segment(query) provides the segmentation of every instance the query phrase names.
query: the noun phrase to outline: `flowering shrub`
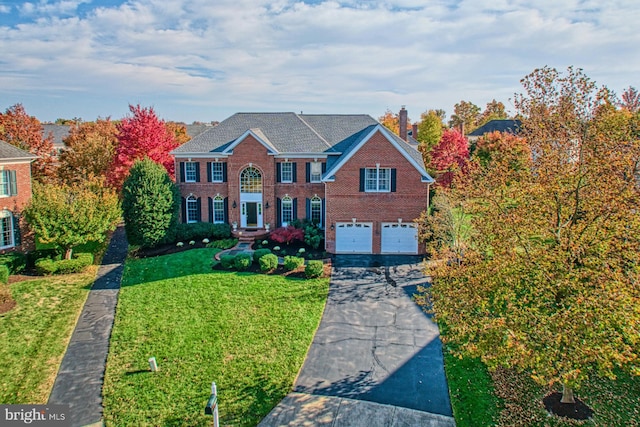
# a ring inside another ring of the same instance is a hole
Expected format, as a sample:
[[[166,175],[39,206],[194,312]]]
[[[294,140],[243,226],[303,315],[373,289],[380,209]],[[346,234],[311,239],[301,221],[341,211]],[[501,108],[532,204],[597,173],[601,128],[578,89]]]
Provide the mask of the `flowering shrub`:
[[[305,248],[301,248],[297,251],[300,253],[304,253],[305,252]]]
[[[264,246],[268,245],[268,240],[264,240],[260,243]]]
[[[181,247],[185,245],[184,244],[183,242],[177,242],[176,245],[177,247]]]
[[[211,241],[207,238],[204,238],[202,241],[203,244],[207,244]]]
[[[296,228],[291,226],[277,228],[269,235],[270,239],[277,243],[284,243],[288,245],[296,240],[302,242],[304,241],[304,230]]]
[[[192,239],[189,243],[189,245],[195,245],[195,241],[193,240]]]
[[[280,246],[274,246],[273,249],[275,251],[279,251],[281,249]]]

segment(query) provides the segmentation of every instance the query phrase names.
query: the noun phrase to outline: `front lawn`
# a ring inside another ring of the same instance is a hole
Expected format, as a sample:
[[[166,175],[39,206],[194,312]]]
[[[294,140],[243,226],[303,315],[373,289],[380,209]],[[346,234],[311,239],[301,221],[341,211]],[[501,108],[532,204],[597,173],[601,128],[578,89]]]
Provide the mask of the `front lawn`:
[[[112,337],[104,388],[105,418],[107,425],[174,425],[211,426],[211,416],[204,416],[204,407],[209,396],[211,381],[218,385],[220,425],[254,426],[290,391],[320,320],[328,290],[328,279],[304,280],[255,274],[214,271],[211,266],[216,249],[193,249],[180,253],[147,259],[129,259],[126,264]],[[158,361],[159,372],[149,372],[148,358],[153,356]]]
[[[61,361],[81,310],[95,277],[97,266],[87,269],[85,273],[42,278],[14,283],[9,286],[12,295],[17,304],[11,311],[0,315],[0,382],[0,403],[7,404],[22,403],[43,404],[47,401]]]

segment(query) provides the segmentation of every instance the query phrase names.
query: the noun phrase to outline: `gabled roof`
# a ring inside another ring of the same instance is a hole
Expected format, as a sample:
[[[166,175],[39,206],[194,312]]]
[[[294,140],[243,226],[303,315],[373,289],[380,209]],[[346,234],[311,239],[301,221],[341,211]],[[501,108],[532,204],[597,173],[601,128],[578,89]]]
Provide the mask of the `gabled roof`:
[[[29,161],[33,160],[38,157],[28,152],[8,143],[4,141],[0,140],[0,161],[11,161],[15,160],[18,161]]]
[[[467,135],[469,137],[480,137],[488,133],[494,132],[496,131],[506,133],[514,134],[514,135],[519,133],[521,126],[520,120],[512,120],[508,119],[500,120],[496,119],[488,122]]]
[[[70,125],[50,124],[43,124],[41,125],[43,132],[43,138],[47,138],[51,134],[53,138],[53,143],[54,147],[59,148],[63,148],[65,145],[63,140],[69,135],[70,129]]]
[[[260,132],[271,144],[277,153],[310,153],[325,154],[336,151],[331,148],[366,127],[377,123],[373,118],[367,115],[323,115],[297,114],[290,111],[280,113],[237,113],[226,119],[219,124],[196,136],[190,141],[175,149],[171,153],[178,155],[182,153],[187,154],[224,152],[239,138],[244,135],[247,130],[251,130],[255,133]]]

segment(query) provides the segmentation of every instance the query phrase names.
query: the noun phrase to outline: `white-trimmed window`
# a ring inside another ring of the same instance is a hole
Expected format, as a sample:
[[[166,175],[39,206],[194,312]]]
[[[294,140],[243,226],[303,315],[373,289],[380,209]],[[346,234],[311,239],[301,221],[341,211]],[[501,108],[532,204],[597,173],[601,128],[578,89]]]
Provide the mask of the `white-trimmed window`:
[[[198,204],[197,200],[195,196],[189,196],[186,200],[186,209],[187,223],[191,223],[198,222],[199,215],[198,208]]]
[[[185,176],[185,182],[196,182],[197,178],[197,171],[196,173],[197,163],[195,162],[185,162],[184,164]]]
[[[310,182],[315,183],[321,182],[322,176],[322,163],[320,162],[311,162],[310,167]]]
[[[315,224],[322,226],[322,200],[318,197],[313,197],[310,202],[310,220]]]
[[[0,213],[0,248],[7,248],[15,246],[14,240],[13,225],[13,216],[11,212],[7,210],[2,210]]]
[[[12,196],[17,194],[16,175],[15,170],[2,170],[0,173],[0,197],[5,197]]]
[[[286,226],[293,221],[293,201],[291,197],[285,196],[281,202],[281,214],[282,226]]]
[[[214,223],[225,223],[225,218],[224,199],[220,196],[216,196],[213,201],[213,215]]]
[[[293,181],[293,163],[289,162],[285,162],[281,163],[281,182],[286,183],[292,183]]]
[[[391,168],[383,168],[377,167],[375,168],[365,168],[365,192],[391,192]]]
[[[260,171],[252,167],[248,167],[242,171],[240,179],[240,193],[262,193],[262,179]]]
[[[224,169],[224,163],[220,162],[211,162],[211,178],[212,182],[216,182],[219,183],[223,182],[224,178],[223,167]]]

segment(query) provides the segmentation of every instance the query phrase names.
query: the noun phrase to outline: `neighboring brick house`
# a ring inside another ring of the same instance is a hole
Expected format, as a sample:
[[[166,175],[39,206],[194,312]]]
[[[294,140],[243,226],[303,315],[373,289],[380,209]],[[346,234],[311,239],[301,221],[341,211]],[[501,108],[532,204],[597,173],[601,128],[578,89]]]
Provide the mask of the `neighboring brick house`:
[[[32,243],[26,238],[28,229],[21,217],[22,210],[29,202],[32,194],[31,175],[31,162],[38,157],[5,142],[0,140],[0,254],[13,250],[25,251],[31,249]]]
[[[320,115],[285,113],[237,113],[172,151],[176,164],[176,179],[183,197],[181,214],[182,222],[236,223],[239,229],[271,229],[291,223],[295,219],[305,219],[315,222],[325,230],[325,250],[330,253],[424,253],[424,246],[418,244],[418,230],[414,221],[428,206],[429,185],[434,182],[425,170],[421,154],[412,146],[394,134],[368,115]]]

